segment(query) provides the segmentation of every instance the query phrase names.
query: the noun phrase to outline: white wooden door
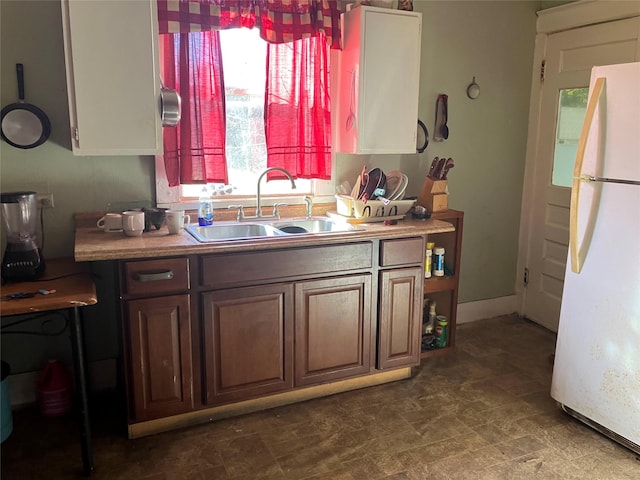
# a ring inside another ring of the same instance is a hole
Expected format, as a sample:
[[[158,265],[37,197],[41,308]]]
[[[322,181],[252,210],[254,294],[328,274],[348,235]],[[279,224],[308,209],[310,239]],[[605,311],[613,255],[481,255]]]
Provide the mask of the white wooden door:
[[[586,105],[590,73],[592,66],[633,62],[640,58],[640,16],[566,31],[548,35],[542,46],[545,50],[544,61],[544,78],[541,85],[538,122],[536,131],[535,166],[526,170],[529,177],[525,179],[525,206],[523,210],[525,259],[525,276],[527,283],[523,293],[523,315],[528,318],[552,330],[557,331],[568,246],[570,189],[575,152]]]

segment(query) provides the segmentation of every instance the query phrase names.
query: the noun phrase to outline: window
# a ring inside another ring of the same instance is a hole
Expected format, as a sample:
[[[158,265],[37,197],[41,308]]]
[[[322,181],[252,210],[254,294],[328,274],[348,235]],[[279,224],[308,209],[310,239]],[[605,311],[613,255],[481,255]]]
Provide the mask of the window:
[[[264,120],[264,102],[265,96],[267,44],[261,38],[257,29],[236,28],[220,31],[220,37],[225,89],[226,115],[226,151],[228,175],[228,184],[211,184],[207,186],[214,199],[225,202],[253,205],[258,176],[267,168],[267,159]],[[297,179],[295,191],[291,189],[290,182],[286,180],[263,181],[261,189],[265,196],[284,198],[293,196],[301,198],[305,195],[313,195],[318,200],[321,195],[333,195],[334,191],[333,181]],[[157,195],[159,204],[175,203],[178,197],[181,202],[195,202],[202,191],[202,184],[176,186],[178,193],[168,191],[161,184],[163,180],[162,173],[158,171],[161,166],[157,166]]]
[[[564,89],[560,90],[556,136],[552,180],[553,185],[571,188],[573,177],[573,169],[577,152],[578,143],[587,106],[588,92],[588,87],[582,88]]]

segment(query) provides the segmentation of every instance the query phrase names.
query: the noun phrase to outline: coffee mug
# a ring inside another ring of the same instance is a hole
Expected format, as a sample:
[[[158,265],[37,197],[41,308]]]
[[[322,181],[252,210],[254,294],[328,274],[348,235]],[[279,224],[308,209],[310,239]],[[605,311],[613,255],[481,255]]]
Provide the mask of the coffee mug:
[[[107,213],[97,221],[97,227],[101,229],[105,232],[123,232],[122,215],[118,213]]]
[[[144,231],[146,232],[150,231],[152,226],[157,230],[159,230],[165,221],[165,214],[168,209],[164,208],[143,208],[142,210],[145,215],[145,226]]]
[[[143,211],[126,211],[122,213],[122,224],[125,235],[133,237],[142,235],[145,227],[145,216]]]
[[[190,216],[185,214],[184,210],[167,210],[165,216],[169,234],[176,234],[180,233],[181,229],[189,225],[190,221]]]

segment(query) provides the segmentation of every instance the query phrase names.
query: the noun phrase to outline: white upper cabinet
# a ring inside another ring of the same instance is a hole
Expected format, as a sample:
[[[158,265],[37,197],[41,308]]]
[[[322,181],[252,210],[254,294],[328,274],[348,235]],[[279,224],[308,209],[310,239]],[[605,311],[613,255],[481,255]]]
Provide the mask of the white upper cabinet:
[[[343,50],[337,55],[338,65],[334,65],[334,74],[338,74],[337,85],[337,100],[335,116],[336,150],[344,153],[363,154],[416,153],[419,87],[422,13],[365,6],[360,6],[342,15]]]
[[[62,0],[62,15],[73,154],[78,155],[147,155],[162,153],[162,131],[160,111],[160,87],[156,0]]]

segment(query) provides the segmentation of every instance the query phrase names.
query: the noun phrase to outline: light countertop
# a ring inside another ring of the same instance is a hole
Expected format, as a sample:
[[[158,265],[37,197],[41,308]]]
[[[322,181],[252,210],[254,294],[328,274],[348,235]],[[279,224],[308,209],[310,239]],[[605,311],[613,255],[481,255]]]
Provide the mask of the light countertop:
[[[327,244],[338,242],[350,242],[378,238],[396,238],[454,231],[453,225],[443,221],[431,219],[424,220],[412,219],[401,220],[395,225],[384,225],[384,223],[365,223],[356,225],[362,229],[343,233],[322,233],[310,235],[293,235],[285,237],[258,238],[249,240],[222,241],[213,243],[200,243],[185,231],[177,235],[170,235],[165,225],[159,230],[152,229],[138,237],[128,237],[121,233],[106,233],[96,226],[96,220],[101,215],[76,213],[76,225],[74,255],[77,262],[145,258],[153,258],[192,254],[214,253],[275,249]]]

